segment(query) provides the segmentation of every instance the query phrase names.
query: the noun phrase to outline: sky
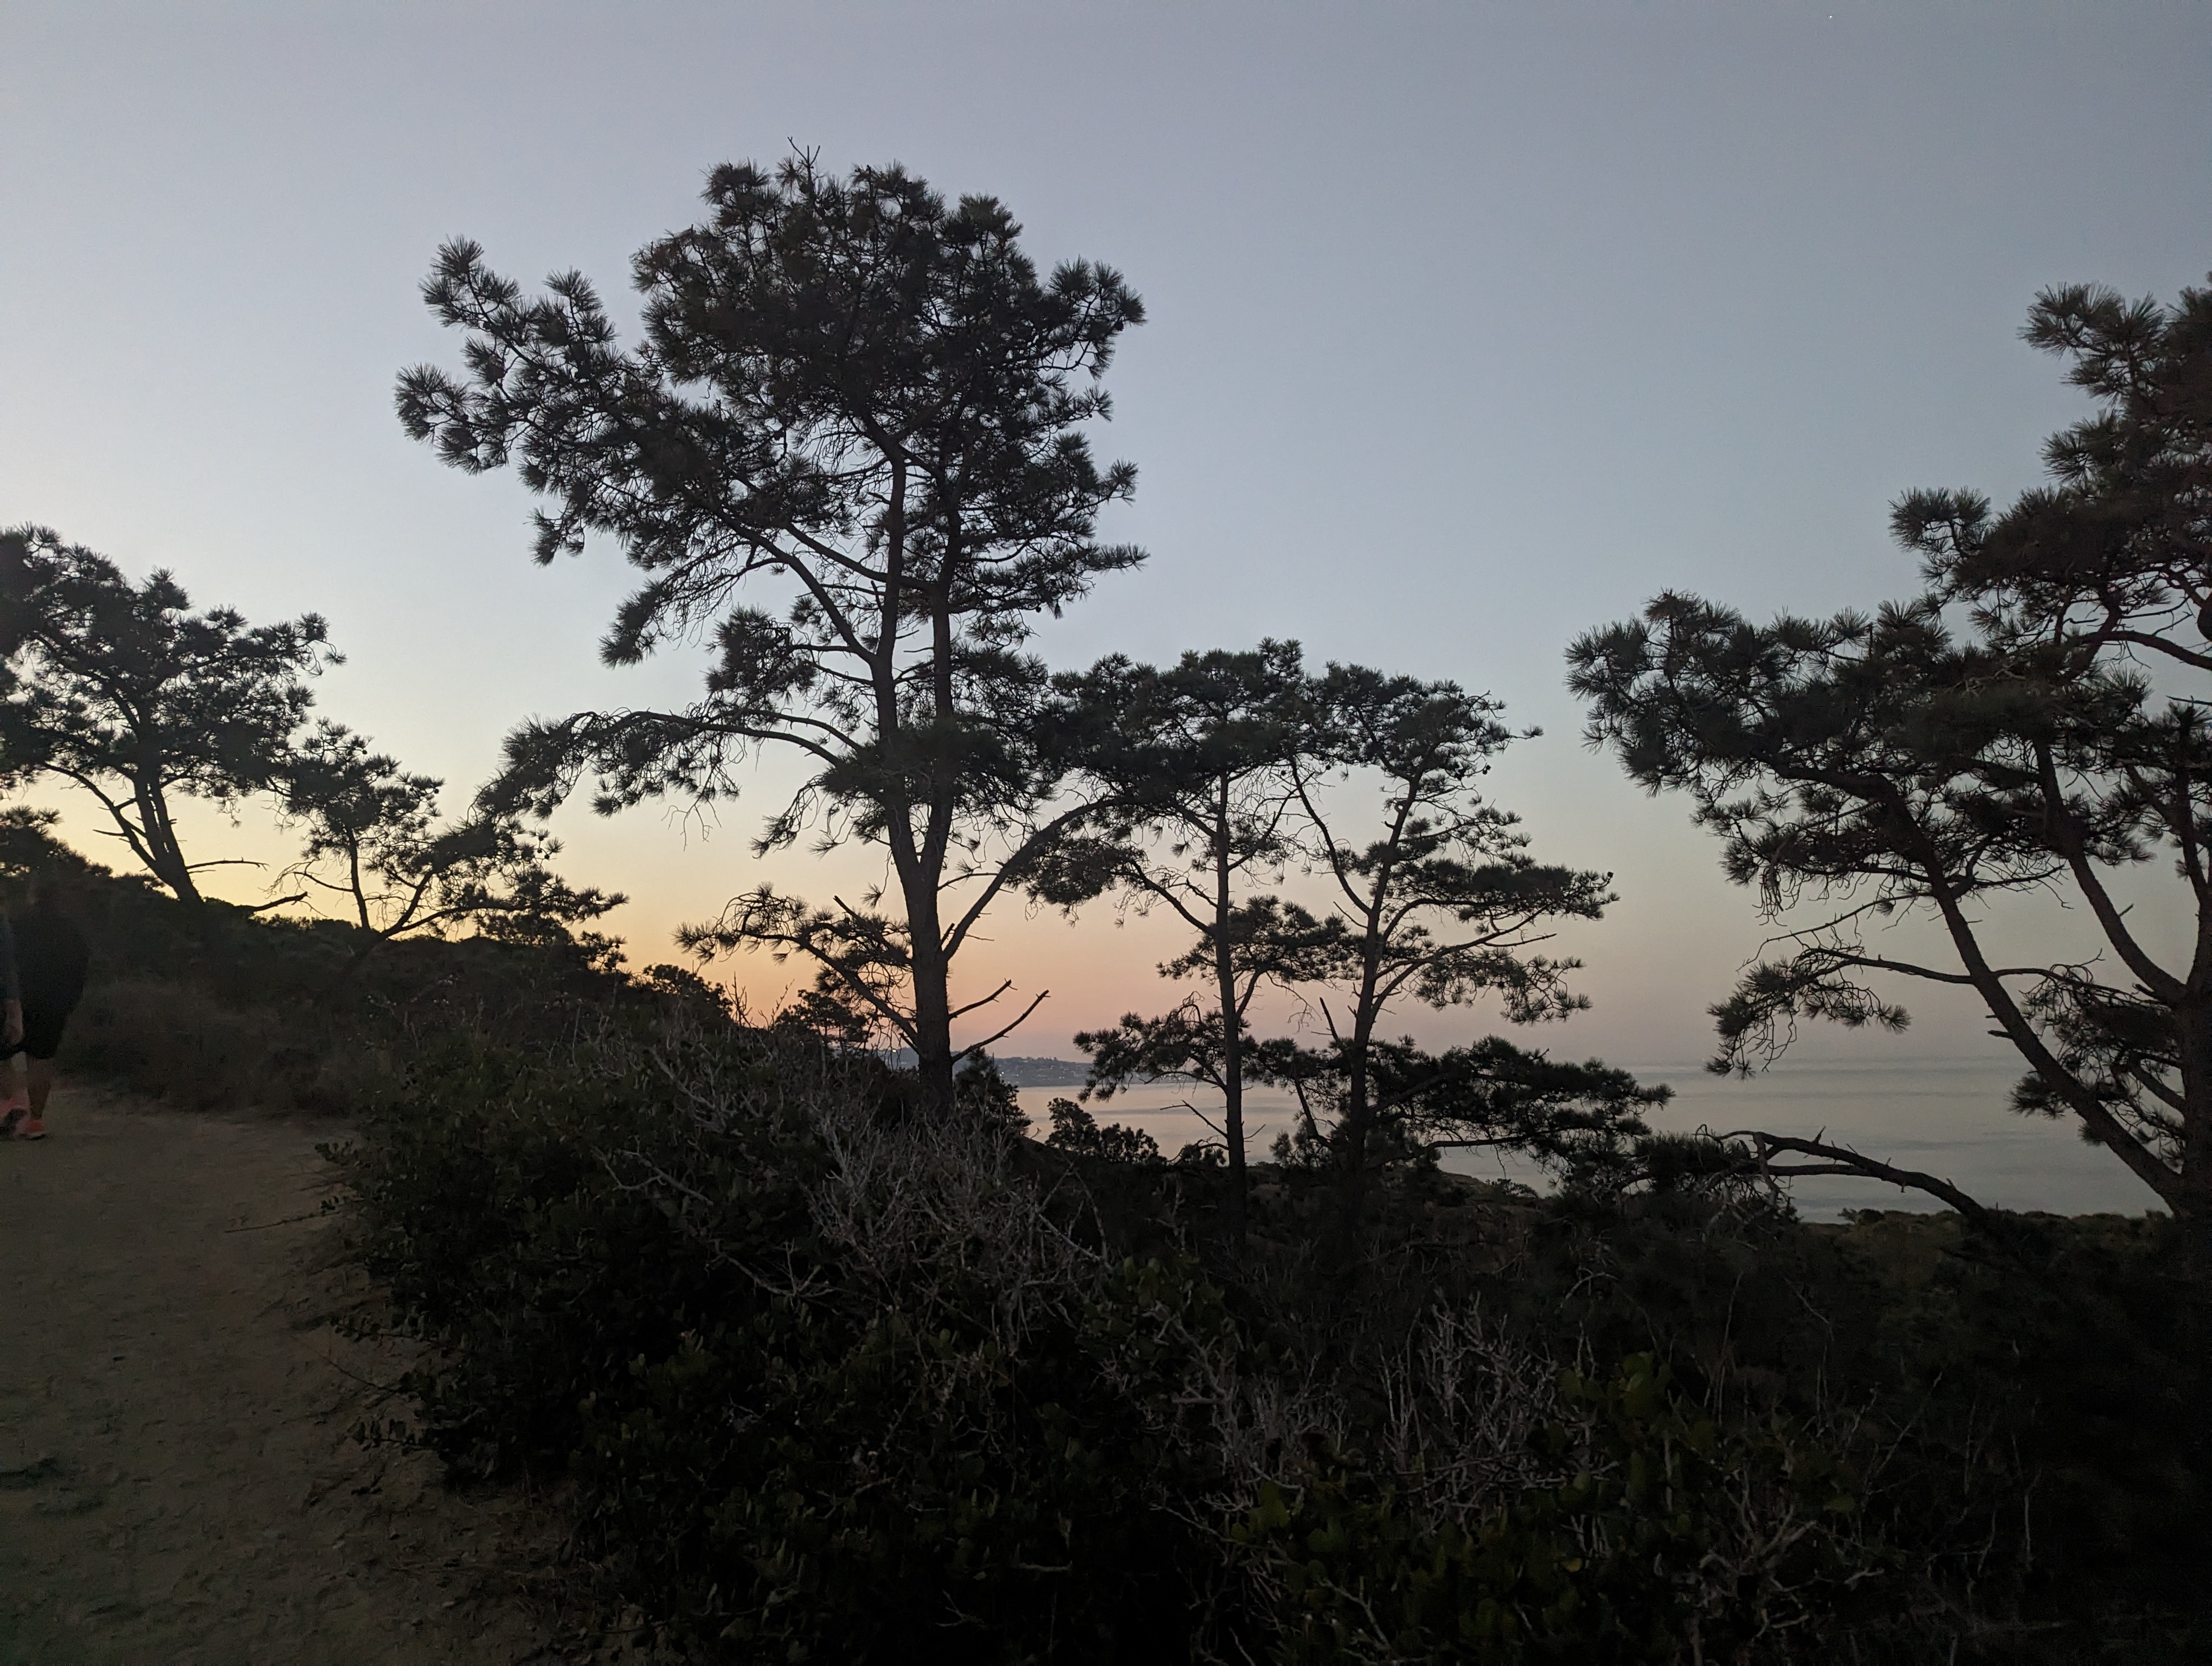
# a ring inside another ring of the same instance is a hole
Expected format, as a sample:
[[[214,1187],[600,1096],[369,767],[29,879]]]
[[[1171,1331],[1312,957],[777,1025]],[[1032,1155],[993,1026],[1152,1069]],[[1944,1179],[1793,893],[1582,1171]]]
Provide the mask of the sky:
[[[1313,660],[1353,660],[1486,690],[1541,733],[1501,761],[1493,796],[1523,814],[1539,857],[1613,872],[1620,903],[1568,939],[1595,1008],[1542,1042],[1573,1055],[1694,1060],[1711,1045],[1706,1015],[1765,933],[1677,800],[1648,800],[1583,743],[1562,661],[1572,637],[1679,587],[1763,614],[1869,606],[1912,588],[1913,564],[1886,540],[1887,504],[1917,485],[1974,485],[2002,501],[2036,479],[2039,441],[2083,406],[2017,331],[2039,288],[2081,279],[2167,298],[2212,267],[2212,21],[2202,4],[633,4],[126,5],[12,0],[0,10],[0,524],[37,522],[261,620],[318,611],[348,660],[321,679],[320,707],[466,797],[524,716],[682,698],[696,683],[696,653],[611,672],[594,651],[627,578],[613,548],[538,569],[520,483],[454,473],[399,430],[391,392],[402,368],[457,356],[416,293],[441,240],[465,234],[520,279],[578,267],[620,306],[634,250],[692,219],[709,167],[816,147],[830,167],[899,160],[945,191],[1001,197],[1042,264],[1083,255],[1118,267],[1148,305],[1108,376],[1116,410],[1099,449],[1138,465],[1137,496],[1102,529],[1152,552],[1039,635],[1054,666],[1296,637]],[[669,932],[766,878],[817,897],[866,881],[866,861],[755,860],[746,843],[792,767],[766,761],[754,793],[708,822],[647,806],[611,821],[563,812],[564,872],[634,898],[614,920],[636,964],[672,957]],[[1173,1000],[1152,969],[1179,945],[1158,921],[1028,915],[999,915],[969,974],[1052,996],[1005,1050],[1068,1055],[1075,1031]],[[1957,1058],[1993,1049],[1972,1006],[1920,1000],[1907,1037],[1811,1037],[1820,1057]],[[283,831],[254,807],[193,820],[199,853],[283,860]],[[769,1005],[800,975],[757,960],[724,969]],[[1407,1019],[1436,1039],[1490,1026],[1480,1014]],[[83,806],[35,792],[93,849]],[[224,884],[244,898],[274,869],[232,869]],[[2014,928],[2033,947],[2065,933],[2044,919]]]

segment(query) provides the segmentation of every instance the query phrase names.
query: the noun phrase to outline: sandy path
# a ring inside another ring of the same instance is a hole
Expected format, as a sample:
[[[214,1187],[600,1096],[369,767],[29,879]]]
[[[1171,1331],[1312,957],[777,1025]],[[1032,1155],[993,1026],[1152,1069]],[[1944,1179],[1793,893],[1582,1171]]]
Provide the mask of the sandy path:
[[[325,1322],[345,1296],[329,1265],[333,1227],[315,1213],[330,1177],[314,1146],[343,1130],[299,1119],[171,1113],[82,1090],[58,1094],[43,1145],[0,1144],[0,1663],[330,1663],[506,1662],[553,1659],[516,1600],[498,1546],[519,1530],[513,1507],[477,1504],[442,1491],[428,1459],[358,1447],[346,1432],[374,1397],[348,1371],[374,1374],[380,1365]]]

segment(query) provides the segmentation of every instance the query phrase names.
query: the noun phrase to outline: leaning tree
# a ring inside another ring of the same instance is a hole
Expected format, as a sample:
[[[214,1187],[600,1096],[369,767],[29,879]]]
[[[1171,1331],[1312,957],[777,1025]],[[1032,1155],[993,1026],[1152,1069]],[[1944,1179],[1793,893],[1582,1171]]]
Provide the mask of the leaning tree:
[[[185,795],[226,805],[277,784],[313,698],[307,679],[331,660],[324,620],[313,614],[274,625],[251,627],[231,608],[191,612],[187,594],[166,570],[133,584],[112,561],[43,528],[22,526],[0,536],[0,782],[50,773],[92,793],[134,857],[179,900],[196,908],[204,901],[194,874],[210,864],[188,859],[175,826],[173,800]]]
[[[1571,651],[1572,686],[1590,703],[1589,733],[1648,788],[1686,791],[1700,821],[1724,840],[1724,866],[1783,926],[1783,953],[1753,967],[1716,1011],[1723,1071],[1775,1055],[1802,1016],[1901,1027],[1906,1016],[1882,984],[1898,977],[1971,989],[2030,1068],[2014,1095],[2019,1110],[2076,1118],[2203,1239],[2212,1225],[2212,290],[2185,289],[2173,307],[2075,286],[2040,295],[2024,333],[2033,344],[2064,358],[2098,410],[2045,446],[2051,480],[1999,514],[1971,491],[1916,491],[1894,506],[1894,532],[1924,559],[1925,593],[1875,614],[1753,623],[1727,608],[1670,593],[1634,621],[1586,635]],[[2041,896],[2070,903],[2102,947],[2073,962],[2007,964],[1989,938],[2009,901]],[[1931,917],[1949,953],[1917,958],[1865,929],[1906,913]]]
[[[810,958],[828,989],[912,1045],[930,1101],[952,1103],[952,1024],[993,998],[953,1006],[951,970],[1018,856],[1053,821],[1061,769],[1033,721],[1048,679],[1024,645],[1034,622],[1142,556],[1094,535],[1100,510],[1132,492],[1133,469],[1097,465],[1084,429],[1109,411],[1098,377],[1142,305],[1110,269],[1073,261],[1041,280],[1007,210],[988,197],[945,201],[896,166],[833,177],[802,155],[775,172],[726,165],[710,178],[706,220],[644,247],[632,270],[643,304],[642,340],[626,349],[591,283],[569,272],[530,299],[465,241],[444,248],[424,295],[443,323],[468,332],[462,375],[417,368],[398,386],[402,422],[450,464],[477,473],[514,466],[550,506],[537,517],[541,562],[605,534],[645,576],[602,642],[608,664],[634,663],[671,640],[704,634],[715,649],[702,698],[678,709],[581,713],[513,735],[498,802],[547,810],[590,774],[603,812],[665,793],[702,803],[735,791],[738,765],[763,744],[789,748],[808,763],[805,785],[769,820],[757,849],[789,846],[813,824],[824,842],[866,841],[887,857],[889,911],[874,895],[821,906],[760,887],[687,936],[696,948],[757,947]]]

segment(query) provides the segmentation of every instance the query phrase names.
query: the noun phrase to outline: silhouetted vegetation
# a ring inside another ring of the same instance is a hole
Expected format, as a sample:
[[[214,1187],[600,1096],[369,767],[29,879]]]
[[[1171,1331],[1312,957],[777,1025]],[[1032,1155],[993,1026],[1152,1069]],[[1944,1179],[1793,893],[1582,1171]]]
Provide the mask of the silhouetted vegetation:
[[[1246,1081],[1289,1086],[1300,1105],[1294,1160],[1337,1176],[1341,1225],[1355,1231],[1372,1170],[1447,1147],[1497,1144],[1576,1166],[1620,1158],[1646,1130],[1637,1112],[1668,1096],[1598,1064],[1564,1064],[1493,1037],[1437,1053],[1388,1037],[1382,1026],[1409,1002],[1446,1010],[1496,996],[1512,1023],[1559,1019],[1588,1006],[1566,983],[1578,963],[1534,953],[1561,919],[1598,917],[1609,900],[1607,876],[1536,863],[1512,813],[1483,799],[1478,782],[1510,739],[1493,702],[1438,684],[1339,665],[1309,675],[1296,643],[1268,642],[1252,653],[1189,654],[1164,672],[1114,657],[1056,683],[1054,711],[1073,769],[1095,792],[1018,871],[1031,894],[1069,909],[1111,890],[1139,908],[1163,907],[1197,933],[1194,945],[1160,969],[1165,977],[1203,977],[1206,988],[1161,1017],[1127,1014],[1115,1028],[1076,1037],[1093,1061],[1087,1091],[1108,1098],[1128,1082],[1192,1079],[1220,1093],[1230,1193],[1226,1236],[1240,1243],[1248,1184],[1241,1103]],[[1304,997],[1326,1028],[1322,1042],[1249,1033],[1254,997],[1268,986]],[[1322,875],[1318,913],[1280,893],[1298,866]]]
[[[1111,411],[1099,381],[1121,332],[1143,320],[1142,304],[1111,269],[1077,260],[1040,279],[1003,204],[975,196],[952,205],[896,166],[832,177],[801,155],[771,174],[748,165],[717,168],[706,191],[710,218],[642,249],[633,269],[644,303],[645,340],[625,351],[590,283],[570,272],[536,301],[489,269],[477,244],[448,244],[424,292],[442,323],[468,332],[465,379],[425,366],[403,376],[398,399],[404,426],[450,464],[475,472],[514,467],[553,507],[538,518],[540,562],[606,537],[647,576],[604,639],[604,658],[627,664],[696,630],[718,649],[702,699],[683,710],[586,713],[516,731],[494,801],[548,809],[593,775],[605,811],[666,793],[703,803],[734,791],[736,767],[760,745],[793,748],[815,773],[761,836],[762,849],[791,846],[805,830],[882,849],[899,911],[815,903],[759,887],[691,933],[692,943],[799,954],[819,970],[822,1000],[914,1049],[927,1092],[949,1104],[956,1067],[950,970],[1004,884],[1004,873],[1068,812],[1054,802],[1066,765],[1036,744],[1047,669],[1021,648],[1037,616],[1056,613],[1142,553],[1095,538],[1098,513],[1133,489],[1132,466],[1097,467],[1084,429]]]
[[[557,920],[514,921],[509,941],[490,937],[400,941],[364,965],[359,956],[363,934],[345,921],[260,915],[210,898],[188,905],[141,877],[112,875],[54,838],[52,814],[16,808],[0,812],[0,907],[18,907],[32,873],[48,875],[64,907],[83,925],[93,954],[88,991],[69,1028],[65,1061],[184,1109],[254,1104],[276,1110],[356,1113],[402,1087],[426,1038],[457,1032],[500,1036],[509,1046],[550,1044],[575,1022],[570,1008],[630,986],[612,970],[620,954],[609,940],[571,933]]]
[[[1725,870],[1788,926],[1786,957],[1753,966],[1716,1012],[1722,1069],[1744,1067],[1781,1051],[1800,1016],[1902,1028],[1907,1015],[1881,988],[1893,976],[1971,988],[2029,1067],[2014,1097],[2021,1112],[2072,1118],[2189,1225],[2194,1255],[2212,1250],[2212,873],[2205,857],[2212,792],[2205,678],[2212,666],[2212,290],[2185,289],[2173,307],[2079,285],[2042,295],[2023,333],[2031,344],[2071,362],[2069,376],[2100,409],[2045,447],[2053,484],[2027,492],[2002,516],[1973,491],[1912,491],[1894,505],[1893,532],[1923,559],[1923,593],[1878,611],[1755,625],[1727,608],[1672,593],[1652,602],[1644,619],[1590,634],[1572,648],[1573,684],[1591,704],[1589,731],[1647,788],[1687,791],[1699,821],[1723,838]],[[1992,958],[1987,927],[2000,900],[2049,890],[2077,898],[2111,956],[2014,967]],[[1939,921],[1952,957],[1932,965],[1869,941],[1864,927],[1916,911]],[[2145,885],[2154,857],[2171,863],[2166,904],[2134,919],[2127,896]],[[2167,952],[2145,923],[2171,915],[2191,922]]]
[[[986,1104],[948,1122],[892,1073],[798,1031],[746,1030],[697,1006],[599,1027],[550,1062],[477,1048],[379,1121],[351,1160],[369,1262],[394,1292],[394,1322],[432,1342],[410,1428],[467,1475],[568,1478],[580,1574],[649,1616],[663,1643],[719,1658],[1431,1660],[2063,1660],[2121,1640],[2131,1658],[2185,1660],[2203,1639],[2190,1570],[2204,1547],[2196,1336],[2174,1298],[2166,1222],[2009,1220],[2002,1239],[1921,1216],[1812,1229],[1741,1180],[1538,1198],[1408,1163],[1378,1170],[1359,1256],[1317,1255],[1339,1202],[1333,1174],[1257,1164],[1243,1256],[1216,1255],[1206,1220],[1229,1202],[1224,1165],[1168,1162],[1066,1105],[1048,1146],[1017,1138]]]
[[[344,1113],[345,1228],[379,1294],[358,1322],[412,1351],[379,1438],[434,1450],[459,1486],[535,1482],[568,1520],[568,1581],[584,1608],[678,1659],[848,1662],[2185,1663],[2208,1655],[2205,1190],[2212,1183],[2212,950],[2179,972],[2149,956],[2106,876],[2167,853],[2207,921],[2202,702],[2163,684],[2212,670],[2205,536],[2208,294],[2167,310],[2079,289],[2044,297],[2030,328],[2106,406],[2051,447],[2059,483],[1996,519],[1970,494],[1915,494],[1896,513],[1931,587],[1909,606],[1767,628],[1678,596],[1573,649],[1593,727],[1645,787],[1684,788],[1771,913],[1817,895],[1844,902],[1717,1007],[1725,1067],[1777,1052],[1798,1016],[1902,1024],[1866,973],[1970,984],[2034,1067],[2020,1108],[2077,1116],[2172,1206],[2172,1219],[2022,1217],[1822,1140],[1655,1135],[1642,1114],[1666,1097],[1621,1071],[1478,1036],[1439,1049],[1388,1032],[1407,1001],[1537,1024],[1582,1008],[1549,934],[1612,903],[1609,875],[1545,863],[1480,781],[1513,735],[1491,697],[1354,665],[1307,672],[1294,642],[1054,676],[1024,648],[1034,623],[1140,557],[1095,535],[1134,473],[1091,459],[1101,373],[1141,306],[1110,269],[1071,263],[1041,281],[1001,204],[943,198],[896,167],[832,178],[809,158],[714,173],[706,221],[641,252],[645,337],[627,350],[582,277],[529,300],[465,241],[441,251],[425,297],[467,339],[465,374],[407,373],[400,416],[453,466],[518,471],[543,496],[541,561],[607,536],[646,576],[604,643],[614,664],[697,630],[716,645],[702,698],[681,710],[584,713],[515,730],[500,776],[447,820],[439,783],[312,711],[322,621],[258,629],[34,528],[0,544],[0,781],[60,777],[94,792],[147,875],[117,877],[59,843],[50,813],[0,812],[0,902],[36,874],[86,926],[95,964],[69,1061],[170,1103]],[[1094,1103],[1138,1080],[1194,1080],[1221,1095],[1224,1138],[1175,1154],[1065,1098],[1032,1139],[1013,1086],[953,1026],[1009,992],[955,1006],[953,963],[1008,891],[1070,909],[1110,896],[1182,920],[1181,1004],[1084,1037]],[[620,897],[556,876],[539,818],[592,778],[599,809],[726,795],[750,748],[773,741],[813,760],[756,848],[859,840],[884,854],[884,892],[829,909],[758,885],[678,938],[696,960],[632,975],[599,923]],[[270,799],[305,842],[282,898],[245,908],[205,896],[169,822],[168,794]],[[2062,882],[2075,886],[2133,983],[2078,965],[1990,967],[1973,912],[1990,897]],[[1954,1213],[1805,1224],[1777,1183],[1792,1159],[1923,1186]],[[809,958],[815,985],[786,1013],[751,1014],[702,975],[714,954],[749,947]],[[1959,971],[1870,952],[1857,922],[1919,908],[1943,920]],[[1241,1099],[1254,1082],[1289,1087],[1301,1116],[1267,1162],[1246,1151]],[[1545,1190],[1447,1173],[1442,1152],[1495,1145],[1540,1164]],[[1255,1034],[1261,989],[1304,1001],[1303,1028]]]
[[[389,1295],[381,1322],[424,1350],[383,1436],[428,1442],[466,1483],[554,1482],[574,1525],[569,1581],[580,1599],[702,1657],[1393,1660],[1952,1660],[2192,1659],[2205,1639],[2192,1570],[2203,1551],[2201,1310],[2185,1300],[2167,1220],[1869,1216],[1846,1228],[1807,1227],[1746,1175],[1651,1154],[1631,1186],[1601,1166],[1549,1197],[1455,1178],[1416,1155],[1376,1168],[1356,1254],[1339,1253],[1340,1179],[1329,1170],[1256,1163],[1244,1254],[1226,1253],[1226,1165],[1160,1155],[1066,1103],[1048,1144],[1026,1140],[988,1067],[966,1070],[951,1119],[927,1108],[915,1078],[798,1027],[744,1024],[712,988],[672,968],[628,979],[572,949],[403,940],[349,975],[349,928],[223,913],[214,933],[151,885],[94,871],[17,813],[0,855],[11,889],[34,866],[66,875],[100,961],[77,1059],[188,1105],[249,1099],[355,1111],[364,1137],[343,1153],[359,1251]]]
[[[283,879],[307,888],[293,900],[333,900],[358,931],[352,942],[357,958],[399,937],[447,934],[462,927],[489,938],[538,940],[551,926],[565,929],[599,918],[627,899],[594,888],[571,886],[547,866],[559,842],[523,825],[516,816],[476,806],[460,821],[441,825],[435,819],[441,781],[404,770],[394,758],[372,751],[366,738],[325,720],[286,759],[280,784],[284,810],[303,827],[306,848]]]
[[[1249,1195],[1244,1107],[1252,1001],[1267,986],[1284,982],[1301,950],[1323,929],[1310,911],[1275,893],[1295,852],[1286,820],[1295,796],[1294,763],[1320,736],[1310,718],[1308,682],[1297,645],[1267,641],[1251,653],[1187,654],[1178,666],[1162,671],[1115,656],[1055,683],[1085,771],[1103,788],[1096,808],[1036,854],[1024,876],[1030,894],[1068,909],[1110,891],[1141,909],[1163,906],[1197,934],[1194,945],[1160,970],[1170,978],[1204,977],[1206,988],[1158,1018],[1127,1014],[1115,1031],[1076,1037],[1092,1057],[1091,1091],[1109,1096],[1127,1081],[1188,1077],[1221,1095],[1221,1141],[1230,1175],[1229,1237],[1242,1243]],[[1079,1110],[1069,1106],[1069,1138],[1080,1137]]]
[[[276,626],[249,627],[235,611],[222,607],[193,615],[185,591],[164,570],[134,586],[112,561],[40,527],[23,527],[0,533],[0,787],[51,773],[93,795],[131,856],[182,902],[197,907],[202,893],[174,825],[173,795],[193,796],[224,806],[276,786],[313,698],[306,682],[329,657],[325,622],[313,614]]]

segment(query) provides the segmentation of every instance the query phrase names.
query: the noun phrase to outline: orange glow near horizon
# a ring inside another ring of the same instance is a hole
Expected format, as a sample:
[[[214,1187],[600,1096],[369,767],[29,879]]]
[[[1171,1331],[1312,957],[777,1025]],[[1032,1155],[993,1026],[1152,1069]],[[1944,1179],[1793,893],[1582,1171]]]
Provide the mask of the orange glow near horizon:
[[[1614,882],[1621,897],[1601,921],[1574,923],[1544,949],[1584,960],[1577,982],[1594,1007],[1564,1022],[1510,1031],[1516,1043],[1569,1056],[1695,1062],[1711,1049],[1709,1005],[1722,995],[1763,936],[1746,895],[1720,879],[1708,842],[1683,825],[1678,806],[1647,800],[1621,787],[1613,819],[1625,845]],[[1186,930],[1163,912],[1145,915],[1101,900],[1071,918],[1006,899],[970,940],[956,970],[956,1005],[1011,980],[1012,989],[958,1026],[955,1040],[969,1043],[991,1034],[1043,992],[1037,1012],[993,1049],[1000,1054],[1078,1058],[1074,1034],[1171,1006],[1184,991],[1157,974],[1159,964],[1183,949]],[[629,900],[601,924],[621,939],[633,971],[665,961],[692,965],[673,943],[678,926],[712,917],[729,897],[764,880],[816,902],[854,901],[882,875],[871,851],[848,849],[817,857],[802,848],[755,859],[736,813],[703,836],[645,809],[606,820],[572,808],[556,819],[566,843],[556,866],[574,881],[625,891]],[[242,903],[265,900],[297,846],[291,834],[265,806],[243,806],[234,820],[210,806],[186,803],[179,819],[191,851],[227,865],[208,870],[209,893]],[[1906,1037],[1815,1031],[1808,1052],[1894,1059],[1985,1050],[1972,1003],[1914,991],[1919,1025]],[[699,969],[759,1012],[773,1012],[811,983],[811,970],[795,958],[779,964],[764,953],[733,953]],[[1503,1028],[1492,1006],[1437,1012],[1411,1005],[1393,1012],[1389,1030],[1446,1046]],[[81,795],[47,793],[26,801],[62,811],[62,836],[79,852],[127,872],[115,839],[100,836],[96,808]],[[1318,1014],[1280,996],[1258,1012],[1258,1028],[1273,1034],[1319,1027]],[[1553,843],[1535,816],[1538,848]]]

